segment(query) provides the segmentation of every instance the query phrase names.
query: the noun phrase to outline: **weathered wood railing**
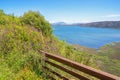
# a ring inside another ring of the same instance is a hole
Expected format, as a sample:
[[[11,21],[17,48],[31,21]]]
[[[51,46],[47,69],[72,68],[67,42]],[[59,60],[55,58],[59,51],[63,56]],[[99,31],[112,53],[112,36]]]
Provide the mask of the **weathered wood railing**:
[[[89,80],[89,79],[83,76],[82,76],[79,74],[71,70],[67,69],[64,67],[54,63],[53,62],[48,59],[50,59],[54,60],[63,64],[71,67],[78,70],[90,75],[97,78],[101,80],[120,80],[120,77],[118,77],[114,75],[108,73],[98,70],[95,69],[87,66],[85,65],[80,64],[78,63],[65,58],[55,55],[42,51],[41,51],[45,56],[46,57],[45,62],[46,63],[59,69],[66,72],[71,75],[81,80]],[[66,77],[65,77],[49,68],[46,66],[42,66],[47,70],[48,70],[52,73],[58,76],[58,77],[63,79],[64,80],[70,80]]]

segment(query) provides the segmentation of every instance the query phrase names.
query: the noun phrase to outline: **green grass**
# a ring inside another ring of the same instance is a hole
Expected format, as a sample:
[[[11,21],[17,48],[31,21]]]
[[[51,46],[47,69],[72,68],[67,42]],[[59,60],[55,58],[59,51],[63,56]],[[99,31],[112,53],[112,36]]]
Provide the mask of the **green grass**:
[[[113,44],[109,44],[100,48],[97,55],[98,57],[99,62],[101,59],[101,62],[104,64],[100,65],[100,67],[101,69],[105,71],[115,75],[120,76],[120,43],[111,43]],[[100,57],[102,58],[99,58]]]
[[[77,45],[73,45],[74,48],[84,52],[88,52],[94,56],[94,58],[91,58],[95,60],[95,64],[96,62],[98,67],[99,66],[100,69],[106,72],[110,73],[114,75],[120,76],[120,42],[116,42],[118,43],[114,43],[108,44],[104,46],[97,50],[89,48],[88,48],[81,46]]]
[[[70,59],[78,62],[82,64],[88,65],[93,67],[98,68],[98,67],[95,63],[94,58],[95,57],[87,52],[76,50],[71,46],[66,43],[67,42],[61,41],[52,34],[52,28],[50,24],[44,18],[39,12],[36,12],[30,11],[24,14],[23,16],[19,17],[15,17],[14,15],[10,15],[6,14],[1,10],[0,11],[0,53],[0,80],[42,80],[42,79],[44,80],[48,79],[46,75],[44,75],[44,71],[43,70],[42,65],[44,65],[43,58],[45,57],[41,54],[40,50],[44,50],[44,51],[59,55]]]

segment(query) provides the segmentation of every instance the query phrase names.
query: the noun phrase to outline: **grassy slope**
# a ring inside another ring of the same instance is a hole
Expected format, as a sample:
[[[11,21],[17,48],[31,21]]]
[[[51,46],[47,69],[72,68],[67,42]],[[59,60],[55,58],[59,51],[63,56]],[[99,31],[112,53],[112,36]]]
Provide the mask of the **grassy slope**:
[[[107,45],[100,48],[97,55],[99,60],[100,61],[102,65],[100,65],[100,67],[101,69],[110,73],[113,74],[120,76],[120,43],[114,43]]]
[[[120,43],[111,43],[113,44],[109,44],[104,46],[97,50],[81,46],[77,45],[73,45],[75,48],[79,50],[84,52],[88,52],[95,56],[97,65],[101,68],[100,69],[107,72],[115,75],[120,76]]]
[[[40,13],[36,12],[29,11],[29,12],[18,18],[12,15],[9,15],[5,14],[1,9],[0,12],[0,54],[0,80],[23,80],[39,80],[46,79],[46,77],[43,73],[42,66],[44,64],[42,61],[43,57],[44,59],[43,55],[39,54],[41,49],[45,51],[50,52],[55,54],[60,55],[78,62],[84,64],[97,68],[96,64],[94,62],[94,58],[90,58],[93,56],[89,54],[89,53],[81,51],[76,50],[65,42],[58,40],[52,33],[52,29],[50,25],[44,18]]]
[[[22,79],[26,78],[25,79],[29,80],[29,78],[42,79],[38,77],[36,76],[41,74],[41,65],[36,64],[39,63],[37,62],[41,63],[40,59],[42,58],[37,54],[39,53],[38,50],[39,49],[41,48],[42,42],[41,38],[38,38],[42,36],[37,32],[28,27],[15,26],[11,26],[7,27],[7,26],[5,27],[1,27],[0,32],[0,61],[1,61],[0,63],[4,65],[0,65],[0,76],[1,80],[5,80],[10,78],[11,80],[18,79],[18,80],[22,78]],[[33,68],[39,69],[39,70],[36,74],[36,70]]]

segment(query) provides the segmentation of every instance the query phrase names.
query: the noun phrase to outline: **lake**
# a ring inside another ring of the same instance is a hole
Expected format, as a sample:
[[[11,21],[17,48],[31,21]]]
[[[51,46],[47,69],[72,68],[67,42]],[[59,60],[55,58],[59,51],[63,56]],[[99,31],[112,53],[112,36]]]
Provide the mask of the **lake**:
[[[72,44],[79,44],[79,45],[88,47],[92,48],[96,48],[96,49],[100,48],[100,47],[113,42],[120,42],[120,30],[113,29],[101,28],[92,28],[88,27],[72,26],[53,26],[53,30],[54,30],[53,32],[59,39],[64,40],[69,43]]]

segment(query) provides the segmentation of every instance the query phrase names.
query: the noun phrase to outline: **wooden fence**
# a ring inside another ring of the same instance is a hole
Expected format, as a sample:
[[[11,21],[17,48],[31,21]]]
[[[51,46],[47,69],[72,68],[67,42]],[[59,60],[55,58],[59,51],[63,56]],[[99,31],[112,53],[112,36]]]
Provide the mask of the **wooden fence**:
[[[73,68],[80,71],[90,75],[91,76],[95,77],[101,80],[120,80],[120,77],[118,77],[114,75],[108,73],[98,70],[95,69],[85,65],[78,63],[68,59],[64,58],[63,57],[52,54],[42,51],[41,51],[45,56],[45,63],[46,63],[63,71],[66,72],[71,75],[81,80],[91,80],[89,79],[88,78],[83,76],[76,72],[68,69],[55,63],[54,63],[48,59],[51,59],[63,64]],[[68,78],[64,76],[63,76],[57,72],[55,71],[54,71],[48,67],[46,66],[42,66],[47,70],[48,70],[53,74],[64,80],[69,80],[69,78]]]

